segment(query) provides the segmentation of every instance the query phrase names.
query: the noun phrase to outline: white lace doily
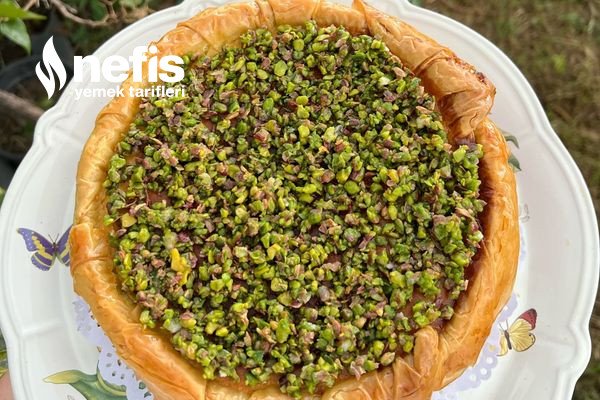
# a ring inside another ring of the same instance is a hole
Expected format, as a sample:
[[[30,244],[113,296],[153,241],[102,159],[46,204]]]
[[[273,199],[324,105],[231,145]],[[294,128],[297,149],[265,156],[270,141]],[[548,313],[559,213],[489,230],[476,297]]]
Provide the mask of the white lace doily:
[[[119,359],[113,346],[93,317],[87,304],[84,300],[78,297],[74,304],[78,329],[89,341],[99,349],[100,353],[98,361],[98,368],[103,378],[111,384],[125,386],[128,400],[149,400],[154,399],[152,395],[147,389],[144,383],[138,380],[133,371],[126,366],[126,364]]]
[[[114,348],[91,314],[89,306],[79,297],[74,303],[79,331],[92,343],[100,349],[98,367],[104,379],[113,384],[125,386],[128,400],[150,400],[154,397],[149,393],[144,384],[136,378],[135,374],[117,356]],[[499,339],[499,329],[493,328],[490,336],[487,340],[476,364],[466,370],[461,377],[441,391],[434,394],[431,400],[458,400],[457,393],[470,389],[476,388],[491,376],[491,372],[498,362],[497,356]],[[514,293],[509,302],[505,307],[496,322],[495,327],[501,322],[507,320],[513,313],[518,305]]]
[[[98,367],[104,379],[113,384],[125,386],[128,400],[149,400],[153,398],[142,382],[137,380],[135,375],[117,356],[114,348],[91,314],[89,306],[79,297],[74,303],[79,331],[91,342],[100,349]],[[509,302],[504,308],[496,322],[490,336],[486,341],[476,364],[466,370],[461,377],[441,391],[434,394],[431,400],[458,400],[457,393],[470,389],[476,388],[491,376],[492,369],[498,364],[498,357],[499,329],[496,328],[500,322],[507,320],[513,313],[517,306],[516,295],[513,294]]]
[[[500,334],[498,327],[500,322],[503,322],[511,317],[517,307],[517,298],[514,293],[495,322],[490,334],[483,347],[476,364],[466,369],[462,375],[458,379],[447,386],[441,391],[434,393],[431,400],[458,400],[458,393],[469,389],[473,389],[479,387],[483,381],[489,379],[492,371],[498,363],[498,357]]]
[[[474,389],[480,386],[482,382],[489,379],[492,371],[498,365],[498,356],[500,335],[499,324],[509,319],[517,308],[517,297],[514,292],[509,301],[505,306],[496,320],[490,334],[483,347],[476,364],[466,369],[458,379],[447,386],[442,390],[433,394],[432,400],[459,400],[458,393],[463,392],[469,389]],[[527,220],[521,219],[520,228],[520,250],[518,268],[521,268],[525,260],[527,252],[523,224]]]
[[[153,396],[147,389],[144,383],[138,380],[132,370],[127,367],[118,357],[113,346],[93,317],[88,306],[83,299],[77,298],[74,304],[78,329],[90,342],[100,349],[98,365],[99,370],[104,379],[113,384],[125,386],[128,400],[152,400]],[[457,400],[460,392],[479,387],[483,381],[487,380],[498,363],[498,345],[500,337],[499,323],[508,320],[513,314],[517,307],[517,297],[514,293],[498,317],[490,334],[483,347],[476,364],[468,369],[455,381],[438,392],[434,393],[432,400]],[[519,258],[519,267],[523,263],[526,253],[526,249],[523,235],[521,235],[521,250]]]

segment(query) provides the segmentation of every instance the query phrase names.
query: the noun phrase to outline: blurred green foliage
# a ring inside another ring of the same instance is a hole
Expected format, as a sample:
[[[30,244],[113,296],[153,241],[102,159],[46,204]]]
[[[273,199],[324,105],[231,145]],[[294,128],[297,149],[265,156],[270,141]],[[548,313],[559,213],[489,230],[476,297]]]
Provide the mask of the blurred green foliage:
[[[178,0],[115,0],[108,5],[106,1],[98,0],[62,0],[67,4],[77,10],[77,15],[91,21],[107,21],[106,25],[93,28],[87,25],[68,20],[64,22],[66,27],[70,33],[70,39],[77,54],[91,54],[103,43],[121,29],[155,11],[175,5]]]
[[[17,3],[10,0],[2,0],[0,3],[0,37],[3,36],[25,49],[29,53],[31,50],[31,42],[25,21],[30,20],[36,20],[45,19],[44,16],[28,11],[22,9]]]

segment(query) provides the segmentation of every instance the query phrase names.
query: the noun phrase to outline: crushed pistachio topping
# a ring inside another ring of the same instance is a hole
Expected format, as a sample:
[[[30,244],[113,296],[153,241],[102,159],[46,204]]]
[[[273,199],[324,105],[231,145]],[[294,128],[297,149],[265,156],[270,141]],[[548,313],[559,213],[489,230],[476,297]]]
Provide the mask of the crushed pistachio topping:
[[[144,98],[136,118],[110,161],[106,183],[108,206],[106,224],[112,226],[111,242],[115,249],[115,268],[124,288],[142,307],[140,323],[172,333],[172,345],[189,359],[200,363],[205,378],[229,377],[253,385],[277,379],[282,391],[293,396],[322,391],[344,376],[361,376],[412,352],[416,330],[431,325],[438,329],[453,316],[453,305],[467,286],[466,271],[483,237],[477,218],[485,204],[479,197],[478,163],[483,151],[477,144],[451,146],[431,96],[380,40],[367,36],[353,36],[341,27],[318,28],[313,21],[298,29],[283,25],[275,34],[261,29],[245,33],[238,48],[227,47],[213,57],[185,58],[186,79],[172,87],[186,87],[186,98]]]

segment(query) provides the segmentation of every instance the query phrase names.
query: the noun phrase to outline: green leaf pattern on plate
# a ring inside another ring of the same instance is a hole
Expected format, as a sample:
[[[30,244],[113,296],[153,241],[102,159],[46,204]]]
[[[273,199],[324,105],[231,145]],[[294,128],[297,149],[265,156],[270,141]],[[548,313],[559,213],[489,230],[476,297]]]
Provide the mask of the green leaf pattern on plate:
[[[108,383],[102,376],[98,369],[95,374],[87,374],[78,370],[68,370],[56,373],[45,378],[44,381],[48,383],[59,384],[68,384],[84,396],[85,400],[123,400],[127,398],[125,387]]]
[[[0,332],[0,377],[2,377],[6,372],[8,368],[7,355],[6,344]]]

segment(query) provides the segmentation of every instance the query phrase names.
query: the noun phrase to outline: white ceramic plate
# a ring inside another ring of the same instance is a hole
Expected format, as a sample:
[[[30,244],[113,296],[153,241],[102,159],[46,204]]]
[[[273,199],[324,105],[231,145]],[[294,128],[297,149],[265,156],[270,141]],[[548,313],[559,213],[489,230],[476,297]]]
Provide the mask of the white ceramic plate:
[[[528,209],[528,216],[523,217],[523,234],[528,247],[526,260],[520,268],[515,290],[518,296],[519,312],[534,307],[539,315],[536,329],[537,343],[528,352],[510,354],[500,360],[491,377],[478,388],[461,393],[460,399],[496,400],[571,399],[575,383],[587,364],[590,353],[588,323],[597,289],[599,260],[598,233],[592,202],[581,174],[552,129],[535,94],[521,73],[503,53],[480,35],[452,20],[401,1],[371,0],[372,4],[383,11],[397,15],[455,51],[487,75],[496,86],[498,92],[492,118],[503,129],[519,138],[521,148],[515,151],[524,172],[517,174],[520,200],[523,210]],[[87,87],[112,87],[110,83],[96,84],[71,82],[56,106],[42,117],[36,127],[34,145],[17,172],[5,200],[0,218],[0,320],[9,350],[9,363],[16,400],[82,399],[81,395],[70,386],[45,383],[44,378],[59,371],[80,370],[93,374],[99,353],[76,330],[73,307],[74,296],[69,270],[57,262],[50,271],[44,272],[33,267],[22,237],[16,232],[18,228],[30,228],[50,238],[62,234],[72,221],[75,171],[82,147],[93,127],[95,117],[108,100],[87,98],[75,102],[75,89]],[[102,59],[110,55],[129,56],[135,46],[146,45],[205,7],[220,4],[226,1],[190,0],[181,5],[152,15],[122,31],[95,52]]]

